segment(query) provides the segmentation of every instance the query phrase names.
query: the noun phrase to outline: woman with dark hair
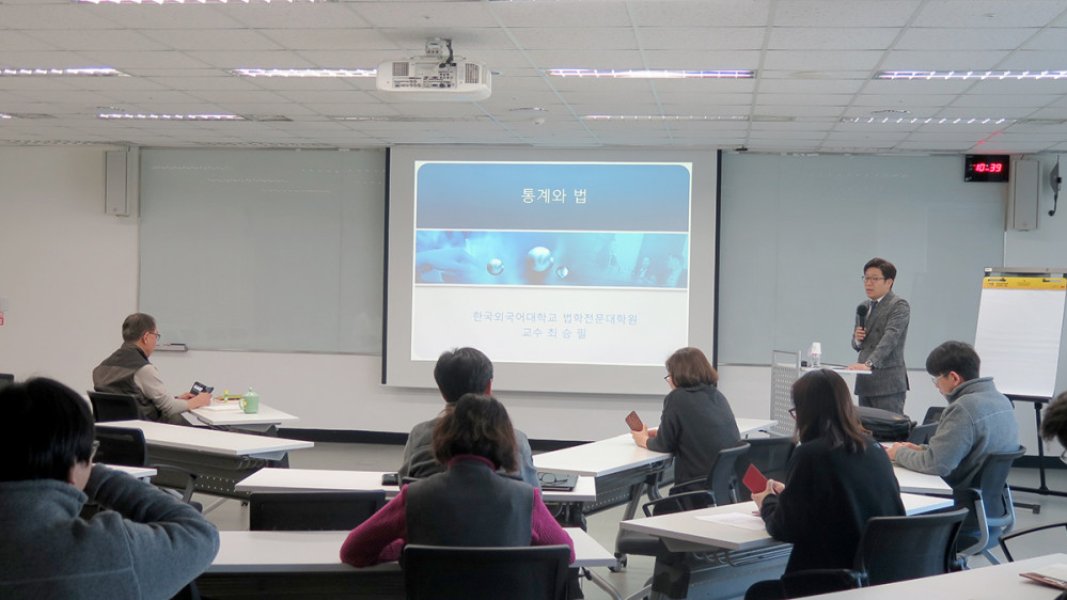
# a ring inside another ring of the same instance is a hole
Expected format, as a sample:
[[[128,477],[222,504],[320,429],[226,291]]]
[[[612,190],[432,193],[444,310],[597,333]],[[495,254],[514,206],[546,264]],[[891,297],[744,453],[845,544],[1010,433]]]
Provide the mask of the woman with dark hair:
[[[574,557],[572,540],[551,515],[541,499],[540,490],[520,481],[498,474],[496,470],[514,471],[517,461],[514,431],[505,407],[490,395],[466,394],[442,413],[433,432],[433,447],[437,459],[447,470],[403,487],[399,495],[349,534],[340,551],[341,561],[356,566],[366,566],[398,559],[405,543],[450,546],[486,546],[493,547],[566,544],[571,547],[572,562]]]
[[[673,453],[675,457],[675,482],[684,482],[707,477],[721,449],[733,447],[740,443],[740,434],[732,411],[725,397],[717,389],[718,375],[702,351],[692,346],[676,350],[666,361],[667,374],[665,378],[672,391],[665,397],[658,429],[631,432],[636,445],[652,450]]]
[[[837,373],[824,369],[807,373],[794,383],[792,390],[796,423],[796,436],[800,443],[793,453],[786,482],[769,481],[766,491],[752,495],[769,532],[775,539],[794,544],[785,573],[809,569],[834,568],[851,568],[861,536],[870,517],[905,515],[899,487],[886,452],[861,426],[846,383]],[[783,597],[778,580],[757,583],[748,590],[746,600]]]

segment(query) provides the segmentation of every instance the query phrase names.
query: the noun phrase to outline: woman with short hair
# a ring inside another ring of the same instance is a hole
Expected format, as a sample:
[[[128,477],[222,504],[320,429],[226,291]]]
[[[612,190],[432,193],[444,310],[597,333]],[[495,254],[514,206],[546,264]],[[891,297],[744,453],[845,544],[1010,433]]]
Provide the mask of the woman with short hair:
[[[518,480],[498,474],[496,470],[514,471],[517,462],[514,431],[505,407],[490,395],[466,394],[442,413],[433,432],[433,447],[437,460],[446,466],[447,470],[402,487],[400,494],[349,534],[340,551],[341,561],[356,566],[366,566],[398,559],[405,544],[475,547],[495,547],[567,544],[571,549],[571,561],[574,557],[572,540],[551,515],[541,498],[540,490]]]
[[[684,482],[706,478],[715,462],[721,449],[737,446],[740,442],[740,433],[730,406],[723,394],[717,390],[718,374],[702,351],[694,347],[685,347],[674,352],[665,363],[667,374],[665,379],[672,390],[665,397],[659,427],[653,430],[645,429],[631,432],[636,445],[656,451],[675,454],[675,482]]]

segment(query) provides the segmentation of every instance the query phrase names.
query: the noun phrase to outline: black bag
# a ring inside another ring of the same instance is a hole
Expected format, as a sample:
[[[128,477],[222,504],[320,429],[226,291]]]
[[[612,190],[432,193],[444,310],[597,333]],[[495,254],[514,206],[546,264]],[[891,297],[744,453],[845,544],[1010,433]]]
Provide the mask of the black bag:
[[[875,440],[882,442],[904,441],[908,439],[910,433],[915,424],[907,416],[872,407],[857,407],[859,416],[862,426],[870,431]]]

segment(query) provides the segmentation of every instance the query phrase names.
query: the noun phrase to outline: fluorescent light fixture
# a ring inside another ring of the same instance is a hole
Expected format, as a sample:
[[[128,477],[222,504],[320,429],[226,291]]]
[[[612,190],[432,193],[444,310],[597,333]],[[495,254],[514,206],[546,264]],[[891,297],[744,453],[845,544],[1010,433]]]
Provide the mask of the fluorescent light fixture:
[[[246,120],[244,116],[233,114],[168,114],[146,113],[100,113],[97,118],[108,120],[139,120],[170,121],[241,121]]]
[[[726,121],[745,122],[749,121],[749,117],[744,115],[616,115],[590,114],[592,115],[582,115],[579,119],[587,121],[621,121],[625,122],[646,121]]]
[[[14,118],[10,114],[0,113],[0,120],[6,120]]]
[[[337,0],[71,0],[75,3],[104,4],[145,4],[149,5],[176,4],[188,4],[192,5],[201,4],[245,4],[264,3],[269,4],[273,2],[278,4],[307,3],[321,3],[335,1]]]
[[[126,74],[109,67],[85,67],[63,68],[22,68],[0,67],[0,76],[126,76]]]
[[[377,69],[321,69],[317,68],[295,69],[271,68],[238,68],[230,71],[237,75],[247,77],[312,77],[335,78],[371,78],[377,76]]]
[[[1067,70],[1016,71],[1004,70],[987,70],[933,71],[909,70],[889,70],[878,72],[873,79],[894,80],[1032,80],[1039,80],[1044,79],[1055,80],[1067,78]]]
[[[739,69],[715,70],[699,70],[631,69],[597,69],[575,68],[554,68],[547,71],[548,75],[560,77],[599,78],[646,79],[749,79],[754,77],[755,72],[751,70]]]
[[[968,118],[964,117],[952,118],[942,118],[930,117],[926,118],[914,117],[845,117],[840,120],[841,123],[854,124],[926,124],[949,125],[999,125],[1016,123],[1016,119],[998,118]]]

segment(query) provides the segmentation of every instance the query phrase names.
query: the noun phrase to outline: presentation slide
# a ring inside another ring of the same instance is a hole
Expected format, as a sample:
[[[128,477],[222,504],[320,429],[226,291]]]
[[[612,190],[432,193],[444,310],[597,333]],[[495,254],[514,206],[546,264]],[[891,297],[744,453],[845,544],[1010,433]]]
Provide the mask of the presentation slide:
[[[459,336],[486,352],[497,362],[659,365],[668,354],[688,340],[689,221],[691,194],[691,164],[513,163],[419,162],[416,166],[416,224],[413,273],[411,359],[432,361]]]
[[[496,365],[495,389],[638,393],[663,393],[662,371],[665,359],[680,346],[697,345],[712,354],[714,299],[715,186],[710,201],[698,202],[699,168],[711,166],[703,181],[716,182],[714,161],[642,153],[644,161],[623,153],[560,153],[508,151],[479,156],[463,150],[440,152],[404,148],[391,151],[387,326],[384,383],[405,386],[432,387],[432,366],[443,350],[469,345],[484,351]],[[695,218],[703,204],[712,243],[700,249],[703,260],[694,261]],[[694,290],[704,289],[707,310],[694,317]]]

